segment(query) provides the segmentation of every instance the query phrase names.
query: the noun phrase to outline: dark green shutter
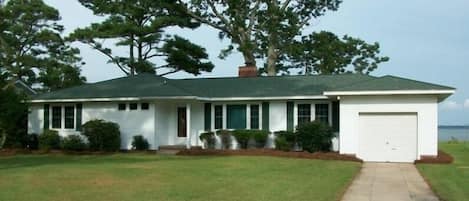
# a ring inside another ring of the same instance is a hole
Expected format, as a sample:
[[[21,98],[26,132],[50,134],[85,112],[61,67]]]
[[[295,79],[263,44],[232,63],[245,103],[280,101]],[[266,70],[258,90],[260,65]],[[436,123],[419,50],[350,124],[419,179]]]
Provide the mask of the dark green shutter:
[[[49,122],[50,124],[49,119],[50,119],[49,116],[49,104],[45,104],[44,107],[44,121],[43,130],[48,130],[49,128]]]
[[[294,116],[293,112],[294,114],[294,103],[292,102],[287,102],[287,130],[289,131],[293,131],[293,126]]]
[[[267,102],[263,102],[262,105],[262,129],[267,131],[271,131],[269,129],[269,103]]]
[[[82,129],[82,104],[76,104],[76,131],[81,131]]]
[[[212,130],[211,129],[211,103],[205,103],[204,106],[204,126],[206,131]]]
[[[332,102],[332,127],[334,132],[339,132],[339,121],[340,117],[339,106],[340,105],[338,101],[334,101],[336,102]]]

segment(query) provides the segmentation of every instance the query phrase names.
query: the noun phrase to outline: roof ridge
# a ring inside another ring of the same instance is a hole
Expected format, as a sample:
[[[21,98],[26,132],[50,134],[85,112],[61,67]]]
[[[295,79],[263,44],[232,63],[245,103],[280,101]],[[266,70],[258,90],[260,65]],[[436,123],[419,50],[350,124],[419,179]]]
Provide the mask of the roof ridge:
[[[402,77],[391,75],[385,75],[378,78],[382,78],[389,77],[400,79],[409,81],[417,83],[430,85],[446,88],[452,89],[454,90],[455,88],[443,85],[431,83],[429,82],[420,81],[413,79]]]
[[[324,74],[304,75],[288,75],[270,76],[266,76],[246,77],[239,77],[235,76],[229,77],[205,77],[193,78],[173,79],[169,79],[172,80],[191,80],[210,79],[254,79],[258,78],[262,79],[273,78],[294,77],[319,77],[338,76],[358,76],[356,75],[370,77],[377,78],[374,76],[366,74],[354,73],[344,73],[342,74]]]

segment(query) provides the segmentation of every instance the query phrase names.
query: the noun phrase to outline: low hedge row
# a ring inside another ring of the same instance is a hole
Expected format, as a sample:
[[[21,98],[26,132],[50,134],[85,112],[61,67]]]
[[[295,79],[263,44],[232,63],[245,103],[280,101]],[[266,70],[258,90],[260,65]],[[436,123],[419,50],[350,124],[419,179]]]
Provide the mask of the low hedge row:
[[[82,135],[70,135],[63,138],[54,130],[45,130],[41,135],[33,134],[29,134],[27,138],[27,147],[32,150],[37,149],[46,150],[46,151],[54,149],[63,149],[69,151],[81,151],[85,150],[98,151],[108,151],[112,152],[120,149],[121,140],[119,127],[117,123],[99,120],[92,120],[85,123],[82,127],[83,128]],[[133,150],[145,150],[149,149],[149,142],[141,135],[137,135],[133,137],[132,146]]]
[[[206,143],[209,149],[214,149],[216,142],[216,136],[220,137],[221,144],[222,149],[230,149],[232,142],[232,137],[234,137],[239,144],[241,149],[245,149],[252,145],[258,148],[263,148],[266,144],[268,136],[268,132],[261,130],[249,130],[241,129],[239,130],[232,130],[234,131],[226,130],[218,130],[216,133],[212,132],[206,132],[201,134],[199,138]]]

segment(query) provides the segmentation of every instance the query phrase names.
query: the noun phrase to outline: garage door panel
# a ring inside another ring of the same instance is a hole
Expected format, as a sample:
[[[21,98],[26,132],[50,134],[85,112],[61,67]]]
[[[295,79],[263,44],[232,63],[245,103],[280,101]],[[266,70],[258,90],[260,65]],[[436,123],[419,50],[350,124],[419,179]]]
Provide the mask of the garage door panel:
[[[416,159],[417,139],[417,114],[412,114],[374,113],[372,114],[360,114],[359,121],[358,157],[366,161],[387,162],[412,162]]]

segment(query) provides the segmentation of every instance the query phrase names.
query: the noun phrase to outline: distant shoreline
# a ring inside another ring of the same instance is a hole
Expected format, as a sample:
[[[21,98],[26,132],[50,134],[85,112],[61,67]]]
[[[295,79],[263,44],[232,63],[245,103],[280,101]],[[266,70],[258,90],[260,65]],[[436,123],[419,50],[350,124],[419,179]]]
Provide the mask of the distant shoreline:
[[[469,129],[469,126],[467,125],[439,125],[438,128],[441,129],[441,128],[444,129]]]

